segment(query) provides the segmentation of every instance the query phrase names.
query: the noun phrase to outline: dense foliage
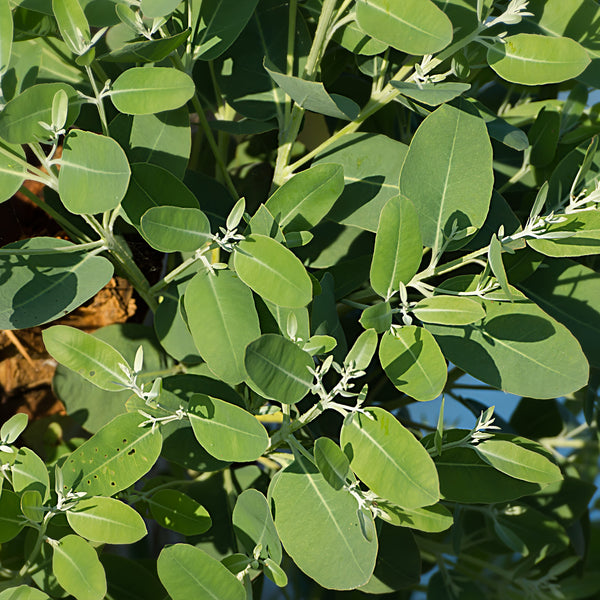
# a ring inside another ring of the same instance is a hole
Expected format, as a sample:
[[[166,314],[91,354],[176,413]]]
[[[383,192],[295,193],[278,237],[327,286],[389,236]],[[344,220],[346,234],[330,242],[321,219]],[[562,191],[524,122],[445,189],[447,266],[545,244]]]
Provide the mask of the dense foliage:
[[[600,110],[587,101],[600,76],[600,5],[589,0],[0,0],[0,201],[20,190],[56,220],[69,239],[35,237],[0,248],[0,329],[43,326],[45,347],[58,364],[53,387],[70,415],[28,438],[26,415],[14,415],[0,429],[0,600],[259,599],[360,598],[370,594],[409,599],[426,590],[428,600],[598,598],[599,524],[590,515],[598,459],[597,420],[600,355],[600,208]],[[145,322],[111,326],[90,334],[52,322],[90,300],[115,274],[126,277],[136,290]],[[485,390],[503,390],[521,398],[509,422],[496,417]],[[454,429],[443,419],[460,405],[472,412],[472,429]],[[437,423],[420,422],[418,406],[444,396]],[[45,184],[42,200],[22,185],[27,180]]]

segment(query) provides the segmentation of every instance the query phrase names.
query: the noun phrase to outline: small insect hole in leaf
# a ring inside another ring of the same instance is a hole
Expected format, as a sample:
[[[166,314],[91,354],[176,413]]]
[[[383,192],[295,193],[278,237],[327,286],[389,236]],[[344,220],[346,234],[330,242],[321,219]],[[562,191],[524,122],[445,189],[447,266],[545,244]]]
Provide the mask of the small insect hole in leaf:
[[[130,456],[134,454],[135,453],[135,449],[133,449],[128,452],[128,456]]]

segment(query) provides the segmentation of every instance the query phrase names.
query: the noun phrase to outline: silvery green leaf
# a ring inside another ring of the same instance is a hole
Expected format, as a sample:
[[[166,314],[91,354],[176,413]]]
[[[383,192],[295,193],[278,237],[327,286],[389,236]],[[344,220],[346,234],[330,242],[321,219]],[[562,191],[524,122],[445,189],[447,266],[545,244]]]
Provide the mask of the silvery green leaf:
[[[134,373],[140,373],[143,367],[144,355],[143,347],[141,344],[137,349],[134,361]]]
[[[24,413],[17,413],[5,422],[0,429],[0,440],[5,444],[12,444],[21,434],[27,426],[28,422],[28,416]]]
[[[231,231],[237,227],[241,221],[244,214],[245,208],[245,198],[240,198],[231,210],[228,216],[226,221],[226,225],[227,229]]]
[[[549,185],[547,180],[541,187],[537,195],[530,214],[529,218],[532,222],[539,217],[544,207],[547,198]]]
[[[68,110],[68,97],[66,93],[62,88],[55,93],[52,104],[52,123],[55,129],[59,130],[63,128],[66,122]]]

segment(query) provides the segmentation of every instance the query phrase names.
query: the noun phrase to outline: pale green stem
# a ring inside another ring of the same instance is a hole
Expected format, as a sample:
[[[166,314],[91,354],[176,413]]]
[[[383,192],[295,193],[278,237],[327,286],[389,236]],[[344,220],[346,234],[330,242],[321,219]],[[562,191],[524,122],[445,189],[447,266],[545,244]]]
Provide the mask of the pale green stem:
[[[8,158],[27,169],[30,172],[23,174],[15,171],[15,175],[20,175],[27,179],[38,181],[56,189],[56,185],[55,178],[41,170],[31,165],[23,158],[11,151],[7,149],[0,142],[0,154]]]
[[[273,180],[274,187],[282,185],[286,179],[285,175],[292,147],[298,135],[304,114],[304,109],[294,103],[289,121],[285,119],[284,127],[280,134],[279,144]],[[304,70],[304,78],[312,82],[316,77],[321,55],[324,49],[324,45],[337,0],[324,0],[310,52]]]
[[[105,136],[109,136],[109,132],[107,119],[104,107],[103,100],[99,92],[94,75],[90,66],[86,66],[85,69],[91,84],[94,94],[96,100],[95,101],[99,115],[102,127],[103,133]]]
[[[219,246],[211,245],[187,259],[167,274],[158,282],[150,288],[150,294],[156,295],[192,265],[201,260],[202,257]]]

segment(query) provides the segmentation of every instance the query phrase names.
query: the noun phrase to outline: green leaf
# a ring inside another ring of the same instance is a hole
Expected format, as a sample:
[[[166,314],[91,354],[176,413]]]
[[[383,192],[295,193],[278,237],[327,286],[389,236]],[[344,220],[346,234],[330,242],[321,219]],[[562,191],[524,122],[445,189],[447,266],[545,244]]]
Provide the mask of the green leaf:
[[[355,370],[365,370],[370,364],[377,347],[378,341],[377,332],[373,329],[368,329],[361,333],[348,353],[344,361],[344,366],[353,365]]]
[[[312,356],[328,354],[330,352],[337,346],[337,339],[327,335],[316,335],[310,337],[302,346],[303,350]]]
[[[481,442],[475,446],[475,450],[480,457],[498,470],[514,478],[533,483],[545,484],[563,480],[560,468],[538,452],[533,451],[507,440],[497,439],[492,438]]]
[[[530,157],[531,164],[538,167],[548,166],[554,158],[556,152],[559,139],[561,117],[559,112],[554,110],[547,110],[544,106],[537,116],[535,121],[530,130],[528,135],[532,147]]]
[[[315,441],[314,448],[314,452],[315,462],[321,474],[324,478],[334,489],[339,490],[346,486],[348,479],[353,479],[353,474],[351,473],[349,459],[335,442],[329,438],[325,437],[320,437]]]
[[[415,55],[422,55],[435,53],[447,46],[452,41],[452,24],[446,15],[430,0],[405,0],[401,3],[396,3],[389,0],[358,0],[356,10],[357,22],[361,29],[370,36],[402,52]]]
[[[17,413],[4,422],[0,429],[0,441],[4,444],[11,444],[15,442],[17,438],[21,435],[27,426],[28,422],[28,415],[25,413]]]
[[[439,499],[439,484],[434,464],[428,453],[412,434],[390,413],[380,408],[368,408],[366,414],[352,414],[344,420],[341,433],[340,444],[345,454],[349,456],[351,468],[362,481],[379,496],[405,508],[418,508],[436,503]]]
[[[65,126],[70,127],[78,117],[80,109],[80,103],[77,93],[73,87],[64,83],[44,83],[30,87],[8,102],[0,113],[0,137],[10,144],[22,144],[35,142],[49,139],[49,132],[39,122],[50,124],[52,119],[52,105],[55,94],[60,90],[64,90],[67,94],[69,101],[69,107],[67,119]]]
[[[386,373],[396,388],[419,401],[426,401],[434,399],[440,395],[446,382],[447,374],[446,362],[440,348],[431,334],[424,328],[412,325],[396,328],[393,332],[389,331],[383,335],[379,349],[380,362]]]
[[[174,11],[180,3],[180,0],[141,0],[141,8],[145,17],[154,18],[168,15]]]
[[[526,85],[537,85],[562,82],[576,77],[584,71],[590,62],[590,58],[584,48],[572,39],[561,37],[553,37],[541,35],[521,33],[513,36],[508,36],[488,49],[487,60],[494,71],[505,80]]]
[[[146,499],[153,517],[159,525],[187,536],[202,534],[211,528],[212,522],[209,514],[204,507],[189,496],[177,490],[171,489],[161,489]]]
[[[3,150],[7,150],[15,155],[15,160],[4,154],[0,154],[0,202],[10,199],[19,189],[26,178],[27,168],[16,159],[25,160],[25,154],[21,146],[10,144],[0,140],[0,145]]]
[[[140,223],[143,236],[153,248],[163,252],[194,252],[211,239],[210,222],[203,212],[195,208],[184,208],[168,206],[158,206],[150,209],[142,216]]]
[[[207,272],[197,274],[189,284],[184,297],[184,304],[189,327],[199,353],[213,372],[224,381],[232,385],[238,384],[246,378],[244,363],[245,346],[260,336],[259,322],[251,292],[232,271],[219,271],[213,275]]]
[[[346,97],[335,94],[329,95],[322,83],[308,80],[282,73],[271,63],[265,60],[265,69],[276,84],[299,106],[307,110],[335,118],[351,121],[355,119],[358,115],[360,108],[354,101]]]
[[[343,169],[340,165],[326,164],[320,164],[312,167],[295,175],[281,186],[268,200],[265,205],[283,230],[287,232],[310,230],[324,218],[342,192],[344,187]]]
[[[162,437],[158,429],[153,431],[151,427],[139,427],[146,419],[137,413],[129,413],[117,416],[100,430],[91,438],[76,449],[67,459],[61,468],[64,482],[63,491],[85,491],[90,496],[98,495],[110,496],[132,485],[150,470],[158,458],[162,445]]]
[[[252,415],[243,409],[228,402],[210,397],[204,394],[194,394],[190,400],[187,413],[195,435],[200,444],[213,456],[221,460],[236,462],[252,462],[261,456],[269,445],[269,437],[263,425]]]
[[[432,323],[448,325],[467,325],[479,321],[485,317],[485,311],[480,303],[468,297],[452,296],[440,295],[422,299],[418,302],[412,310],[415,316],[421,321],[425,323]]]
[[[0,593],[0,600],[50,600],[50,597],[46,594],[38,589],[30,587],[26,585],[22,585],[14,588],[11,587]]]
[[[482,304],[486,312],[486,318],[480,323],[459,327],[426,324],[427,329],[433,333],[447,359],[474,377],[498,389],[521,396],[537,398],[554,398],[576,391],[587,383],[589,369],[584,355],[577,341],[564,326],[559,324],[511,287],[514,303],[483,300]]]
[[[67,367],[59,365],[52,381],[53,390],[66,406],[68,414],[75,415],[88,432],[96,432],[116,416],[127,412],[126,403],[132,392],[121,387],[109,394]],[[117,349],[129,365],[134,363],[136,352],[140,345],[144,348],[144,371],[136,378],[139,385],[148,385],[158,376],[170,375],[173,362],[163,351],[150,328],[136,323],[111,324],[94,332],[93,337]]]
[[[402,508],[389,502],[378,500],[378,508],[382,519],[393,525],[401,527],[408,527],[417,530],[432,533],[436,533],[446,531],[453,523],[453,517],[451,512],[441,504],[436,504],[426,507],[411,509]]]
[[[0,3],[0,82],[3,74],[7,71],[10,62],[13,38],[13,20],[9,0],[1,0]]]
[[[174,175],[158,165],[143,163],[136,163],[131,166],[132,173],[128,189],[122,203],[123,218],[139,229],[142,216],[152,208],[161,206],[198,209],[198,201],[190,189]]]
[[[70,241],[40,236],[29,240],[24,240],[6,245],[2,249],[58,249],[55,253],[24,256],[0,256],[0,270],[4,273],[0,293],[0,329],[23,329],[43,324],[67,314],[91,298],[110,280],[113,273],[113,266],[106,258],[83,252],[60,253],[61,248],[75,246]]]
[[[62,325],[57,325],[44,330],[43,335],[44,343],[48,352],[55,360],[78,374],[98,387],[107,391],[121,391],[128,383],[128,378],[118,365],[122,364],[128,366],[126,361],[120,353],[108,344],[78,329]]]
[[[398,179],[404,158],[408,149],[406,145],[381,134],[352,133],[343,136],[318,155],[316,164],[333,163],[341,165],[344,171],[345,189],[328,214],[328,218],[338,223],[355,226],[373,232],[377,231],[382,208],[390,198],[398,195]]]
[[[61,168],[59,174],[59,192],[63,203],[70,212],[77,214],[93,214],[107,211],[117,207],[125,195],[129,182],[130,170],[126,155],[120,146],[111,138],[85,131],[77,130],[70,132],[65,141],[63,153],[61,157]]]
[[[194,95],[195,89],[193,80],[186,74],[173,68],[159,67],[135,67],[125,71],[117,78],[112,87],[110,94],[111,99],[116,108],[122,113],[135,115],[150,114],[176,109],[184,105]]]
[[[243,548],[248,556],[253,556],[256,546],[261,545],[260,557],[264,559],[271,559],[278,565],[282,559],[282,548],[267,500],[262,493],[254,489],[247,489],[238,496],[233,512],[232,521],[235,533]]]
[[[574,257],[600,254],[600,210],[595,209],[566,215],[565,220],[554,225],[550,225],[546,230],[550,235],[565,232],[573,234],[567,237],[555,239],[535,239],[527,240],[528,245],[535,250],[547,256],[556,257]]]
[[[3,489],[0,495],[0,543],[3,544],[13,539],[20,533],[24,526],[20,505],[20,500],[18,495],[9,489]]]
[[[376,55],[386,50],[387,44],[374,39],[365,34],[354,21],[351,21],[334,32],[333,39],[346,49],[353,53],[368,56]]]
[[[18,493],[31,490],[39,492],[44,502],[48,500],[50,496],[50,484],[48,471],[42,459],[29,448],[20,448],[12,465],[12,478],[13,490]]]
[[[241,3],[236,0],[202,0],[198,17],[199,24],[198,31],[194,39],[194,57],[206,61],[215,59],[222,55],[235,41],[243,30],[252,16],[258,4],[258,0],[247,0]]]
[[[71,52],[76,55],[80,55],[84,54],[91,39],[89,25],[84,12],[78,0],[52,0],[52,9],[58,25],[62,38]]]
[[[539,485],[512,478],[495,469],[488,463],[481,459],[472,448],[454,448],[445,450],[441,456],[436,457],[434,461],[438,472],[442,497],[447,500],[466,504],[477,503],[496,503],[510,501],[540,491]]]
[[[147,163],[159,166],[175,175],[179,179],[183,179],[187,166],[191,148],[191,136],[189,115],[186,107],[184,106],[176,110],[147,115],[138,115],[132,116],[120,114],[110,123],[111,134],[125,151],[132,166],[132,181],[136,176],[137,163]],[[182,205],[176,202],[179,194],[172,194],[170,204]],[[154,185],[158,185],[161,181],[160,177],[155,177]],[[139,180],[144,181],[146,176],[142,176]]]
[[[199,548],[186,544],[177,544],[167,547],[162,550],[158,558],[157,566],[159,578],[173,600],[188,600],[192,598],[199,600],[244,600],[246,597],[243,585],[229,570],[218,561]]]
[[[439,251],[443,243],[452,233],[453,226],[462,231],[468,227],[482,227],[488,210],[493,187],[492,150],[484,120],[444,104],[424,120],[413,137],[400,174],[400,193],[411,200],[417,210],[424,244]]]
[[[234,263],[235,269],[240,279],[255,292],[265,299],[283,307],[298,308],[308,305],[312,298],[312,284],[306,271],[299,259],[289,250],[271,238],[258,234],[252,234],[236,245],[234,251]]]
[[[112,544],[131,544],[143,538],[147,533],[146,527],[142,518],[134,509],[120,501],[112,498],[97,497],[79,500],[75,508],[67,511],[67,519],[72,529],[79,535],[91,541]]]
[[[78,600],[102,600],[105,596],[107,589],[106,578],[104,570],[93,547],[87,542],[77,535],[67,535],[59,540],[58,544],[54,547],[52,563],[53,571],[60,585]]]
[[[496,235],[493,233],[490,243],[488,253],[488,263],[502,290],[508,298],[512,300],[510,289],[506,274],[502,257],[502,246]]]
[[[539,270],[519,285],[520,289],[543,310],[567,327],[580,343],[592,367],[600,367],[600,348],[597,342],[600,335],[600,278],[596,272],[582,265],[566,259],[559,259],[547,264],[547,268]]]
[[[315,297],[312,304],[311,319],[311,333],[318,335],[328,335],[335,338],[337,342],[333,355],[338,362],[342,362],[347,352],[347,344],[345,334],[339,319],[334,291],[334,280],[330,273],[325,273],[320,281],[321,293]]]
[[[374,569],[377,550],[377,538],[368,541],[362,534],[357,514],[357,501],[347,490],[336,490],[327,483],[314,464],[304,457],[296,455],[294,462],[272,480],[269,492],[273,504],[277,531],[286,551],[300,569],[320,585],[329,589],[353,589],[367,582]]]
[[[104,552],[99,556],[106,572],[108,588],[106,600],[165,600],[166,593],[154,571],[145,568],[140,562],[111,553]]]
[[[427,82],[418,84],[410,82],[393,81],[389,82],[404,96],[430,106],[438,106],[450,101],[466,92],[471,88],[471,84],[455,82],[445,82],[437,83]]]
[[[386,300],[399,289],[400,283],[407,284],[416,273],[421,262],[423,250],[421,238],[419,231],[419,218],[416,210],[411,201],[407,198],[395,196],[386,203],[382,210],[375,240],[375,245],[370,273],[370,281],[374,291]]]
[[[135,63],[158,62],[166,58],[170,55],[180,46],[185,43],[190,34],[190,30],[186,30],[174,35],[159,39],[128,42],[122,46],[100,57],[99,60],[107,62],[122,63]]]
[[[276,562],[269,558],[264,561],[264,574],[275,583],[278,587],[283,588],[287,586],[288,580],[287,576],[285,572]]]
[[[247,381],[249,385],[264,397],[286,404],[294,404],[300,400],[309,392],[313,377],[308,368],[314,368],[314,363],[310,355],[292,342],[277,334],[264,334],[246,347],[244,358],[244,364],[248,377]]]
[[[388,523],[383,523],[379,532],[379,543],[378,554],[374,572],[368,583],[358,589],[363,592],[369,594],[386,594],[418,584],[421,577],[421,558],[419,549],[412,533],[408,529],[391,527]]]
[[[393,316],[389,302],[382,302],[364,309],[359,320],[360,324],[366,329],[373,328],[378,333],[383,333],[388,330],[389,330],[392,325]]]

